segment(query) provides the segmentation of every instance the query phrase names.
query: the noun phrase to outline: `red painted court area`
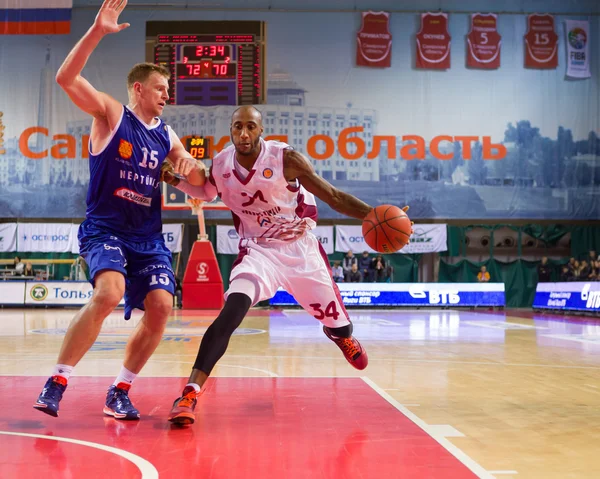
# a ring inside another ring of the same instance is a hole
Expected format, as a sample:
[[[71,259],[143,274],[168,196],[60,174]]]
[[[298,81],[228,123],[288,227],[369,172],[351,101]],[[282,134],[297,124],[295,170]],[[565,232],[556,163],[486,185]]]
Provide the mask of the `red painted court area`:
[[[73,377],[63,399],[59,418],[51,418],[31,408],[46,378],[38,377],[2,377],[2,393],[0,397],[0,469],[2,478],[155,478],[252,479],[297,478],[420,478],[461,479],[478,477],[419,427],[359,378],[219,378],[210,380],[197,408],[197,421],[192,427],[182,428],[170,425],[165,419],[172,403],[185,382],[184,378],[137,378],[130,396],[143,416],[138,422],[119,422],[102,414],[105,391],[111,378]],[[78,440],[87,443],[64,443],[63,438]],[[7,435],[7,432],[33,436]]]

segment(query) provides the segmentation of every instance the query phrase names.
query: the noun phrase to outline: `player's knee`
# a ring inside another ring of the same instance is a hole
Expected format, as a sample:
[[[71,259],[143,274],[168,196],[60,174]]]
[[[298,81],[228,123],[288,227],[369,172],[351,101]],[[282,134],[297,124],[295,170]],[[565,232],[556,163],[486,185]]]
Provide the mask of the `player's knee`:
[[[162,335],[165,329],[167,321],[168,316],[151,316],[147,314],[144,317],[144,321],[146,330],[153,334]]]
[[[243,319],[243,317],[229,316],[220,316],[213,322],[212,326],[214,326],[215,332],[220,336],[231,336],[239,326]]]
[[[219,335],[231,336],[235,330],[239,327],[250,307],[252,302],[250,298],[245,294],[239,293],[232,293],[229,296],[223,308],[213,324],[215,330]]]
[[[113,310],[117,307],[123,296],[123,292],[116,288],[102,288],[94,290],[91,302],[97,307],[109,312]]]
[[[172,310],[173,300],[171,295],[161,295],[160,297],[148,298],[145,303],[146,315],[156,319],[156,321],[165,323]]]

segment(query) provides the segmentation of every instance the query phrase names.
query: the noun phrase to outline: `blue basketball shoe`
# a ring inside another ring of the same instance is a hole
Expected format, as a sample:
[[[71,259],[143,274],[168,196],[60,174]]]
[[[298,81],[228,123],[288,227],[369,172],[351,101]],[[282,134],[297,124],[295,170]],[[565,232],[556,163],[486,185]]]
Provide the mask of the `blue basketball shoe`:
[[[48,379],[42,391],[33,407],[45,413],[54,417],[57,417],[59,412],[59,403],[62,398],[63,394],[67,387],[67,382],[63,377],[57,376],[53,376]]]
[[[127,420],[140,420],[140,413],[133,405],[128,395],[129,389],[129,385],[124,383],[119,383],[117,386],[113,385],[108,389],[105,405],[103,411],[106,415],[112,416],[116,419]]]

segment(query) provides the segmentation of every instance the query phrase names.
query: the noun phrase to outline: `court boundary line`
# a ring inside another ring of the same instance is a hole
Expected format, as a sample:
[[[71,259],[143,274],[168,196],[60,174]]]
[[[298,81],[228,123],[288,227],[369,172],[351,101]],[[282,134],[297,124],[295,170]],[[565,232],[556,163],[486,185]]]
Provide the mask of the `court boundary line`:
[[[436,435],[432,433],[429,425],[401,404],[369,378],[365,376],[359,377],[381,397],[406,417],[419,427],[473,473],[481,479],[497,479],[474,460],[447,439]]]
[[[371,362],[419,363],[428,364],[436,364],[441,363],[480,366],[538,368],[547,369],[600,370],[600,366],[549,364],[519,363],[490,362],[480,361],[464,361],[448,359],[415,359],[391,357],[370,358]],[[7,361],[11,360],[15,357],[22,361],[39,361],[56,360],[56,354],[52,353],[44,353],[40,354],[30,353],[2,353],[0,356],[0,361]],[[339,356],[309,356],[255,355],[234,355],[223,356],[226,358],[242,358],[265,359],[301,359],[324,360],[340,360]],[[122,358],[106,358],[94,356],[94,359],[101,359],[107,361],[122,361]],[[172,354],[159,353],[150,357],[148,364],[153,361],[154,356],[163,356],[172,357]],[[196,358],[195,354],[192,353],[179,356],[185,358]],[[103,354],[107,351],[93,351],[87,354]],[[182,360],[181,363],[186,364],[192,364],[192,362]],[[160,362],[160,360],[155,360],[155,362]]]
[[[147,460],[130,452],[117,448],[98,443],[76,439],[68,438],[57,436],[52,436],[19,432],[0,431],[0,435],[14,436],[32,438],[52,440],[59,442],[64,442],[100,450],[114,454],[123,458],[134,464],[141,473],[141,479],[159,479],[159,474],[154,465]]]

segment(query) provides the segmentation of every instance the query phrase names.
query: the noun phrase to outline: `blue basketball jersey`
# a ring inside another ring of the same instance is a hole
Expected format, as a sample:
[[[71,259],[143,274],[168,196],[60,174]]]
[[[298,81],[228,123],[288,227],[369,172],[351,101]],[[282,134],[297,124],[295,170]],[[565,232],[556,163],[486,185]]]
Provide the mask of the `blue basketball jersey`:
[[[112,137],[104,149],[96,154],[92,154],[92,144],[90,139],[90,179],[87,200],[86,218],[101,228],[111,231],[121,237],[136,240],[158,237],[162,234],[160,176],[161,165],[171,150],[169,127],[160,120],[153,126],[146,125],[128,107],[124,106],[121,120]]]

